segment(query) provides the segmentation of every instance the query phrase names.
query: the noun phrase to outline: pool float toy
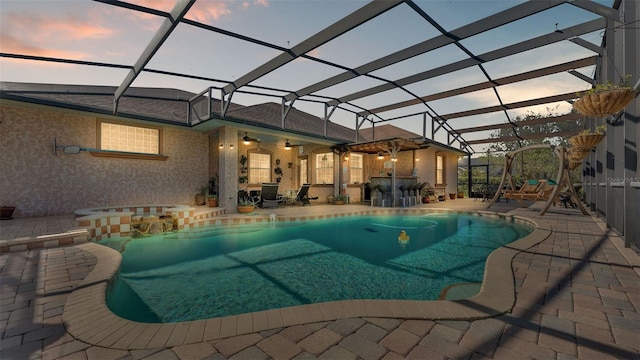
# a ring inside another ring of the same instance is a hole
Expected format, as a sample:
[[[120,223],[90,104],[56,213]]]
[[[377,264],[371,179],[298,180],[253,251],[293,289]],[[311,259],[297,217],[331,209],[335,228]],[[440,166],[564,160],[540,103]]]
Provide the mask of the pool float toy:
[[[410,239],[410,236],[407,235],[405,230],[402,230],[399,235],[398,238],[398,242],[401,247],[402,248],[404,249],[408,243]]]

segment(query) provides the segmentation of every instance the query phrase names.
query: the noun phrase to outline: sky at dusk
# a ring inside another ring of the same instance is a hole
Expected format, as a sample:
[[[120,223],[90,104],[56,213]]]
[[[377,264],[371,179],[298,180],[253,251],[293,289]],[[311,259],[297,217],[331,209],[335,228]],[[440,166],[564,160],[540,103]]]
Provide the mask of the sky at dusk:
[[[0,52],[14,54],[61,58],[124,65],[134,64],[163,21],[161,17],[87,0],[0,0]],[[146,73],[140,74],[131,86],[173,88],[199,93],[210,86],[223,87],[280,54],[278,50],[201,29],[181,23],[150,61],[146,68],[206,77],[220,81],[204,81]],[[188,13],[186,18],[285,48],[291,48],[369,2],[358,0],[279,0],[231,1],[198,0]],[[439,35],[439,31],[427,22],[406,4],[402,4],[317,48],[307,54],[324,61],[347,67],[356,67]],[[595,14],[567,3],[522,20],[463,40],[461,44],[477,55],[598,18]],[[119,86],[129,70],[11,59],[0,57],[0,81]],[[566,40],[546,47],[484,63],[485,70],[494,79],[595,55],[590,51]],[[450,31],[524,2],[512,0],[431,0],[414,2],[446,30]],[[272,94],[281,95],[298,90],[345,71],[339,68],[308,59],[298,58],[250,84],[283,90]],[[590,85],[567,72],[498,87],[503,104],[587,89]],[[395,80],[467,58],[463,51],[451,44],[376,71],[371,74],[386,80]],[[476,66],[408,85],[407,90],[422,96],[486,81],[486,77]],[[431,102],[430,107],[439,114],[498,105],[494,91],[489,89]],[[361,76],[317,92],[319,96],[338,97],[386,83],[380,80]],[[413,98],[405,92],[395,89],[352,101],[355,106],[373,108]],[[449,122],[455,128],[507,122],[502,111],[468,118],[453,119]],[[568,112],[571,106],[567,102],[508,111],[511,116],[541,111],[550,106],[558,113]],[[168,12],[174,7],[175,0],[132,0],[131,3]],[[279,98],[234,94],[233,102],[248,105],[270,101],[280,103]],[[389,123],[422,134],[422,115]],[[384,119],[427,111],[424,105],[415,105],[407,108],[380,113]],[[351,128],[355,128],[355,114],[345,111],[336,111],[331,120]],[[294,107],[320,117],[324,115],[324,107],[320,104],[297,101]],[[602,32],[594,32],[579,37],[600,46]],[[487,137],[488,133],[464,134],[467,140]],[[577,71],[591,77],[594,69],[588,66]],[[612,0],[596,1],[610,7]],[[343,105],[355,111],[360,109]]]

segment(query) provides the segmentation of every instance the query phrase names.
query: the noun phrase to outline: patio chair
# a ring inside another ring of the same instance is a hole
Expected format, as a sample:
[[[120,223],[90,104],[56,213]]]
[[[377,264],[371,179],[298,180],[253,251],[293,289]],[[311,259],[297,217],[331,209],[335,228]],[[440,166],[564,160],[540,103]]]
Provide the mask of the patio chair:
[[[303,206],[309,204],[307,205],[311,205],[309,200],[315,200],[319,198],[317,197],[311,197],[308,195],[308,191],[310,187],[310,184],[303,184],[298,191],[295,200],[297,202],[301,202]]]
[[[278,195],[278,191],[279,183],[263,183],[261,193],[261,203],[263,208],[277,208],[279,203],[283,200]]]
[[[249,197],[258,207],[261,203],[261,191],[259,190],[252,190],[250,191],[249,192]]]
[[[258,206],[258,199],[256,199],[249,194],[246,190],[239,190],[238,193],[238,204],[243,203],[251,203],[255,206]]]

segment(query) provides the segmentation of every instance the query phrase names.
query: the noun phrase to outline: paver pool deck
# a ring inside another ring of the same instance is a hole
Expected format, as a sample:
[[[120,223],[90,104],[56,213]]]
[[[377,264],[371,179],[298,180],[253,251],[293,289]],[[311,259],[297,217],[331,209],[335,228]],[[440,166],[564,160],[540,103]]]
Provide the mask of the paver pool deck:
[[[362,301],[338,302],[290,311],[269,311],[246,317],[239,316],[171,324],[142,324],[126,321],[110,313],[104,304],[104,290],[119,261],[119,254],[93,243],[12,252],[0,254],[0,333],[0,359],[396,359],[406,358],[415,359],[640,359],[640,258],[596,217],[581,215],[578,210],[554,207],[544,216],[538,216],[541,203],[523,209],[512,203],[497,203],[491,210],[528,219],[536,223],[542,235],[525,245],[503,247],[488,263],[484,293],[468,300],[427,302],[386,301],[373,304]],[[0,222],[0,240],[8,240],[63,232],[75,228],[73,214],[35,219],[17,219]],[[315,205],[303,207],[285,207],[268,211],[283,216],[357,211],[366,207],[360,205],[332,206]],[[427,208],[446,208],[462,211],[485,210],[486,204],[468,198],[421,206]]]

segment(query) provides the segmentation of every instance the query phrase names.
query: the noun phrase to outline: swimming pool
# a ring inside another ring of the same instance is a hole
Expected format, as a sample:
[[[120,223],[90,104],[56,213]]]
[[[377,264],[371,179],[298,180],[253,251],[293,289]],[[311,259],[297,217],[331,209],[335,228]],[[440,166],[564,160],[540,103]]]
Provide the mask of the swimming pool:
[[[304,304],[347,299],[407,299],[422,300],[437,299],[444,288],[457,283],[481,282],[486,258],[494,249],[525,236],[533,230],[528,226],[466,214],[439,213],[435,214],[384,216],[358,216],[301,222],[284,222],[208,227],[162,236],[134,239],[112,240],[101,242],[122,252],[123,257],[119,274],[111,284],[106,301],[113,312],[127,319],[145,322],[173,322],[217,317]],[[410,239],[399,236],[403,229]]]

